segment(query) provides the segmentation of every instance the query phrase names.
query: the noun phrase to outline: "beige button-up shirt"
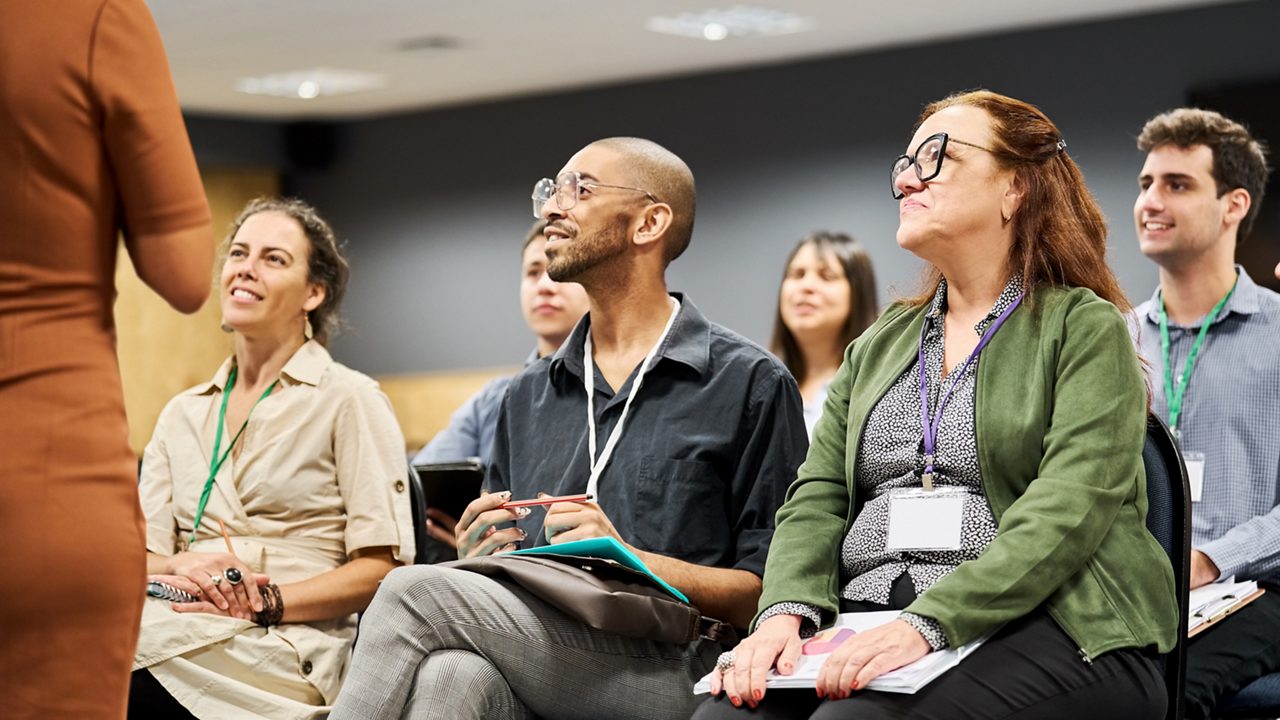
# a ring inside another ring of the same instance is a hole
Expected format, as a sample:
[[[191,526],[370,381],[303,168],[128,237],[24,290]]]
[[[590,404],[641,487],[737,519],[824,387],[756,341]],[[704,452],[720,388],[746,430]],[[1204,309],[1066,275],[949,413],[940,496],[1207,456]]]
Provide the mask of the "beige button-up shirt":
[[[359,548],[390,546],[400,563],[413,562],[414,540],[402,437],[388,401],[372,379],[335,362],[322,346],[310,340],[284,365],[278,387],[255,407],[236,447],[219,470],[191,552],[226,552],[217,521],[225,522],[238,558],[279,585],[302,581],[340,566]],[[147,599],[134,669],[147,667],[173,696],[198,717],[310,718],[324,715],[340,689],[356,631],[356,616],[309,624],[286,624],[266,629],[244,620],[213,615],[174,613],[164,600]],[[184,549],[191,535],[196,508],[210,469],[222,393],[234,360],[228,359],[209,382],[193,387],[172,399],[161,415],[144,456],[140,493],[147,524],[147,550],[166,556]],[[239,429],[224,428],[221,455]]]

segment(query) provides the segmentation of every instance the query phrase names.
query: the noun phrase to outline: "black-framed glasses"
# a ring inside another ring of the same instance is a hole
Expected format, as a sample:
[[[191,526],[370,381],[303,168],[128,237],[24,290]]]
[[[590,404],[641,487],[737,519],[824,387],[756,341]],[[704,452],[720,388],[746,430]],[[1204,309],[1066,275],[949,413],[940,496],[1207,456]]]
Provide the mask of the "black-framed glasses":
[[[541,209],[553,196],[556,201],[556,207],[561,211],[567,211],[575,207],[585,188],[591,189],[604,188],[632,191],[642,193],[653,203],[661,202],[651,193],[639,188],[601,183],[583,179],[577,171],[567,171],[554,178],[543,178],[536,183],[531,197],[534,218],[542,218]]]
[[[923,140],[912,155],[903,154],[895,160],[891,168],[890,184],[892,197],[897,201],[905,196],[896,189],[896,179],[910,167],[914,166],[916,175],[922,183],[936,178],[940,172],[948,143],[954,143],[981,150],[994,154],[995,151],[985,147],[950,137],[947,132],[940,132]]]

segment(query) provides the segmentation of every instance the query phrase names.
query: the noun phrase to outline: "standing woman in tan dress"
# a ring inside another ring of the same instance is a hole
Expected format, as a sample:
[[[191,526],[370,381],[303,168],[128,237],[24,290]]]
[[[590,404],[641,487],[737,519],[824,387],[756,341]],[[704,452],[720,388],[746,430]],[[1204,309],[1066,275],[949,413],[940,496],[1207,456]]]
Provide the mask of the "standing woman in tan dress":
[[[143,524],[136,487],[136,458],[130,450],[116,354],[112,309],[118,232],[123,231],[128,251],[141,278],[180,311],[195,312],[207,297],[213,254],[208,209],[158,33],[143,0],[6,0],[0,7],[0,708],[4,718],[119,718],[123,715],[145,579]]]

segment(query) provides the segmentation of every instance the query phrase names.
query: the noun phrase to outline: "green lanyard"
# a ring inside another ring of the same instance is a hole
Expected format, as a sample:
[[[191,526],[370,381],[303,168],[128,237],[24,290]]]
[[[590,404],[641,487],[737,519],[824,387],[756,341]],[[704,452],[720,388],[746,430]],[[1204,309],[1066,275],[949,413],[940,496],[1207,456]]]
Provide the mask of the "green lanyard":
[[[228,399],[236,380],[237,368],[233,366],[230,372],[219,412],[217,428],[212,453],[209,476],[204,486],[195,515],[193,530],[188,544],[193,543],[213,487],[214,480],[218,472],[246,428],[253,409],[272,392],[278,383],[278,379],[270,385],[254,404],[241,427],[229,444],[225,452],[219,458],[218,453],[221,442]]]
[[[1178,437],[1178,424],[1181,416],[1184,397],[1200,349],[1211,325],[1233,294],[1236,287],[1234,283],[1232,288],[1215,306],[1203,321],[1197,337],[1191,348],[1175,389],[1170,357],[1170,340],[1167,317],[1162,293],[1159,297],[1158,307],[1161,336],[1161,345],[1164,367],[1164,386],[1169,412],[1169,425],[1174,436]]]

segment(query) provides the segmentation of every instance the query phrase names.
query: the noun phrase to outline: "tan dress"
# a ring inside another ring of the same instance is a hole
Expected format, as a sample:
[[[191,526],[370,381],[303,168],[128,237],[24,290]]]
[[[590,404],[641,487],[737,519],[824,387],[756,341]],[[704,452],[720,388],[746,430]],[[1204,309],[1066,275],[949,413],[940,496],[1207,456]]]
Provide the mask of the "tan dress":
[[[158,32],[143,0],[5,0],[0,3],[0,717],[11,720],[30,718],[123,718],[145,575],[143,524],[137,500],[137,461],[130,449],[116,351],[112,309],[118,234],[163,236],[208,226],[209,214]],[[197,241],[212,243],[211,233]]]
[[[242,438],[218,474],[191,552],[226,552],[217,521],[224,520],[239,559],[280,585],[311,578],[341,565],[359,548],[390,546],[399,562],[413,562],[414,538],[405,472],[404,442],[389,403],[372,379],[334,362],[322,346],[311,340],[296,352],[282,370],[280,385],[254,409]],[[179,614],[166,601],[147,599],[134,669],[145,668],[181,703],[199,718],[266,717],[281,719],[323,717],[338,694],[350,655],[356,628],[356,615],[330,621],[261,628],[249,621],[206,614]],[[198,500],[208,475],[221,395],[233,362],[229,358],[212,379],[175,397],[163,411],[145,454],[140,492],[147,521],[147,550],[164,555],[175,554],[190,537]],[[235,431],[223,431],[223,451]]]

